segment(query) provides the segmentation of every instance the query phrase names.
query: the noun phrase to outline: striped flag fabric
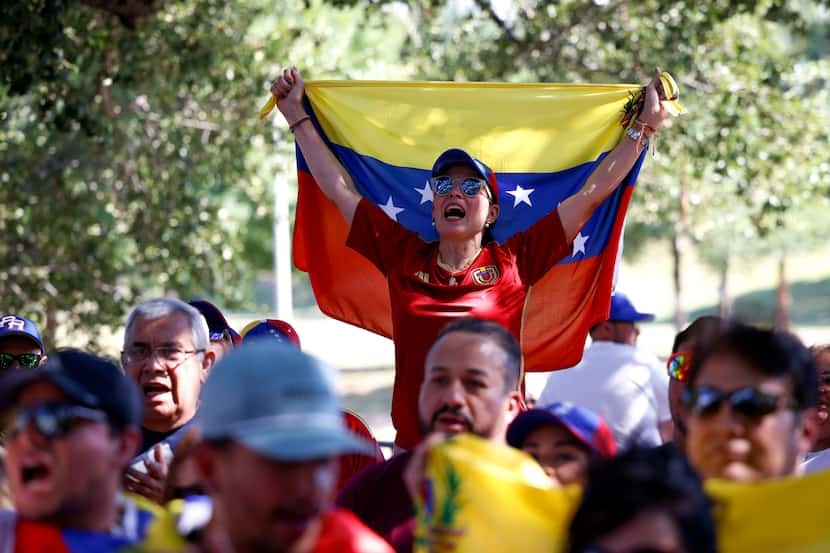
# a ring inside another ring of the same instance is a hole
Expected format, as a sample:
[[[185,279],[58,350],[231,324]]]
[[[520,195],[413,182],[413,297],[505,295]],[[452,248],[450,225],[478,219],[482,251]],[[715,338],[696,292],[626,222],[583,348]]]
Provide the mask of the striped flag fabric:
[[[626,102],[639,90],[639,85],[597,85],[342,81],[306,82],[306,108],[318,130],[354,180],[360,194],[383,209],[387,215],[431,242],[438,238],[431,224],[432,193],[428,181],[433,162],[443,150],[460,147],[490,166],[498,177],[501,212],[492,232],[499,242],[526,228],[578,190],[603,157],[619,142],[624,131],[620,124]],[[544,371],[572,366],[580,359],[589,327],[607,318],[617,253],[626,210],[645,152],[621,185],[599,208],[574,240],[571,253],[531,288],[524,312],[521,340],[526,371]],[[319,190],[298,147],[297,162],[299,188],[293,245],[294,263],[308,273],[320,309],[330,316],[391,338],[392,334],[389,295],[385,278],[370,262],[345,246],[348,229],[336,208]]]

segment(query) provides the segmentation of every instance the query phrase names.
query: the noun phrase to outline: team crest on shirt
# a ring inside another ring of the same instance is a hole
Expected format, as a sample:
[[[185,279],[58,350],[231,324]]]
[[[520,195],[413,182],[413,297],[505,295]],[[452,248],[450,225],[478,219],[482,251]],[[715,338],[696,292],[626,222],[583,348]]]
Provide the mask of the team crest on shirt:
[[[474,269],[471,274],[474,282],[479,285],[489,285],[495,283],[498,279],[500,275],[498,269],[495,265],[487,265],[485,266]]]

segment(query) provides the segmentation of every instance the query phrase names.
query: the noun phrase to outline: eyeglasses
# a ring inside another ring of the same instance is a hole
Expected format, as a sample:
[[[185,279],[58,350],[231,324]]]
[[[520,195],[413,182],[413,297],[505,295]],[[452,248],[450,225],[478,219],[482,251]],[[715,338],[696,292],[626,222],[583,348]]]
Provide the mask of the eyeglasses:
[[[455,183],[459,183],[459,187],[463,194],[467,196],[473,197],[479,194],[483,186],[487,192],[487,198],[491,200],[489,188],[483,179],[472,177],[468,177],[457,179],[447,176],[438,176],[430,178],[430,184],[433,192],[439,196],[443,196],[449,194],[452,190]]]
[[[182,363],[189,357],[194,354],[203,353],[205,349],[184,350],[173,347],[161,347],[151,348],[144,346],[139,346],[135,347],[129,347],[122,352],[122,362],[126,365],[135,365],[150,361],[154,355],[163,362],[170,365],[177,365]]]
[[[4,371],[9,369],[16,360],[21,367],[28,369],[36,368],[42,359],[42,354],[28,353],[18,354],[0,353],[0,371]]]
[[[108,421],[107,415],[102,411],[82,406],[63,403],[43,403],[30,408],[17,410],[7,428],[8,439],[12,439],[24,429],[28,424],[32,423],[37,431],[46,438],[53,439],[61,437],[72,431],[79,423],[84,421],[104,423]]]
[[[724,400],[728,402],[733,413],[752,419],[759,419],[776,411],[782,406],[789,409],[799,409],[800,405],[797,400],[783,396],[765,393],[755,388],[747,387],[725,392],[709,386],[702,386],[695,389],[687,388],[681,393],[681,400],[691,415],[699,417],[708,417],[717,413]]]
[[[681,351],[673,354],[669,357],[666,364],[668,375],[675,380],[682,382],[686,381],[691,363],[691,353]]]

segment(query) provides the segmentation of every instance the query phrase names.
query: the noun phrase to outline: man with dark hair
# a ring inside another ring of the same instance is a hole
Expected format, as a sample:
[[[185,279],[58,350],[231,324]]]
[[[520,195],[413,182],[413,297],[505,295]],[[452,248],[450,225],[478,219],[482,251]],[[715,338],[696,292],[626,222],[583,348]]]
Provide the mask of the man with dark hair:
[[[793,335],[786,332],[762,329],[734,322],[708,344],[702,344],[693,353],[683,400],[688,416],[687,454],[702,478],[722,478],[741,481],[753,481],[800,474],[800,463],[812,444],[816,431],[815,409],[818,403],[818,384],[815,365],[811,352]]]
[[[521,369],[521,354],[519,345],[513,336],[497,323],[471,318],[453,321],[441,331],[426,356],[423,383],[419,394],[418,413],[422,433],[426,435],[436,432],[452,435],[469,432],[499,443],[505,443],[506,427],[521,409],[521,395],[517,388]],[[387,461],[371,466],[355,476],[338,495],[337,504],[352,511],[368,526],[388,540],[399,552],[412,550],[414,508],[403,478],[403,473],[412,456],[411,451],[397,454]]]
[[[586,350],[580,363],[573,367],[551,373],[537,403],[542,406],[558,401],[572,403],[589,409],[605,419],[612,431],[618,448],[624,449],[632,445],[657,445],[670,436],[671,418],[668,399],[668,377],[656,356],[637,347],[640,322],[653,320],[655,315],[638,311],[624,293],[616,292],[611,299],[609,319],[594,326],[590,332],[592,342]]]
[[[682,454],[671,445],[667,444],[656,448],[634,448],[615,457],[589,467],[587,482],[580,504],[571,522],[569,530],[569,553],[617,553],[639,551],[682,551],[686,553],[715,553],[717,549],[716,533],[710,503],[704,492],[699,478]]]
[[[140,441],[141,397],[136,385],[125,377],[115,364],[90,354],[74,350],[65,350],[54,353],[43,367],[29,371],[18,371],[5,375],[0,386],[0,404],[6,416],[7,452],[5,462],[16,513],[0,512],[0,551],[30,550],[47,551],[113,551],[141,540],[153,515],[120,494],[122,472],[134,454]]]

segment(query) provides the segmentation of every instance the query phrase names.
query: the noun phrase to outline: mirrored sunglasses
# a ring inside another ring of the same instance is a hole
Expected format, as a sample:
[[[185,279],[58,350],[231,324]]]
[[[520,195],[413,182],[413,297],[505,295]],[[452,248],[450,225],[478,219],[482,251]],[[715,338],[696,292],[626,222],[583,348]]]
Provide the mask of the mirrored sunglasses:
[[[684,352],[680,351],[673,354],[669,357],[666,364],[668,375],[675,380],[682,382],[686,381],[691,363],[691,354],[688,352]]]
[[[14,354],[6,353],[0,353],[0,371],[9,369],[14,361],[17,361],[20,366],[24,368],[31,369],[36,368],[40,362],[42,355],[33,353]]]
[[[13,438],[31,423],[42,436],[51,439],[62,437],[70,432],[81,422],[95,422],[104,423],[108,421],[107,415],[102,411],[78,405],[62,403],[45,403],[28,408],[17,410],[13,415],[6,432],[9,439]]]
[[[439,176],[430,178],[430,184],[433,191],[436,195],[441,196],[449,194],[452,190],[454,185],[458,182],[461,192],[467,196],[473,197],[479,194],[480,190],[484,187],[487,193],[488,198],[490,198],[490,193],[486,183],[483,179],[472,177],[467,177],[460,179],[454,179],[448,176]]]
[[[702,386],[695,389],[688,388],[682,391],[681,400],[691,415],[699,417],[708,417],[717,413],[724,402],[728,403],[733,413],[751,419],[759,419],[776,411],[782,407],[790,409],[797,409],[801,406],[794,398],[790,398],[780,395],[769,394],[752,387],[740,388],[730,392],[725,392],[709,386]]]

